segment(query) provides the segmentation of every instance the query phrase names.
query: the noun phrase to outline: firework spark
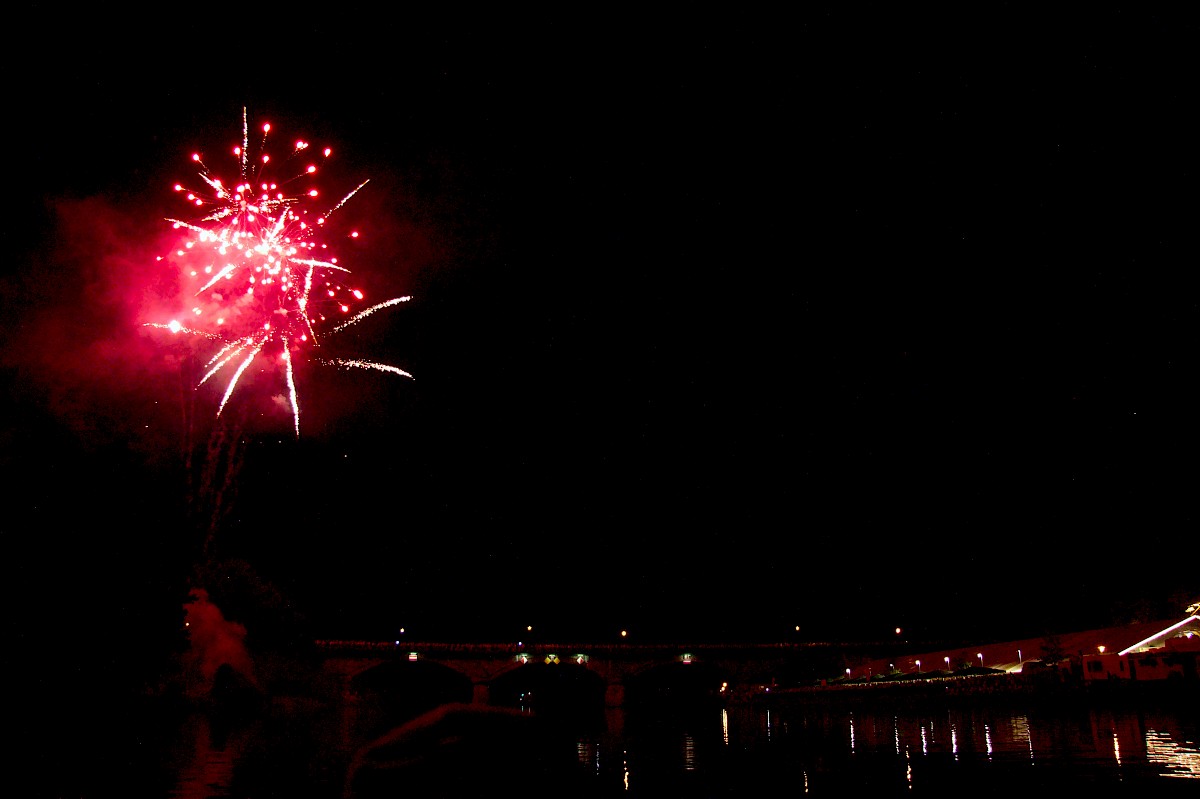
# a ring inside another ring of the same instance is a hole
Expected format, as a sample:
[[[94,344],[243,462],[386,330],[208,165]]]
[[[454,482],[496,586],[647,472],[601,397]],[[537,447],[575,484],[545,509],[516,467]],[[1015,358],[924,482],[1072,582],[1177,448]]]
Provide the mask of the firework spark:
[[[192,156],[205,190],[190,189],[179,183],[175,187],[196,216],[190,219],[167,218],[186,237],[169,260],[178,265],[192,297],[187,321],[149,322],[146,326],[210,340],[219,345],[196,388],[219,375],[227,379],[216,415],[224,410],[245,372],[260,354],[269,353],[281,370],[292,413],[295,434],[299,437],[300,409],[292,364],[298,356],[322,365],[376,370],[411,378],[410,373],[390,365],[354,359],[326,359],[305,354],[319,346],[318,329],[332,336],[382,309],[410,300],[400,296],[354,312],[365,293],[345,283],[350,272],[339,264],[321,235],[330,216],[367,185],[366,179],[322,212],[312,210],[322,197],[314,181],[318,166],[301,160],[311,148],[307,142],[297,140],[282,165],[285,177],[278,179],[267,149],[270,124],[264,124],[255,155],[251,157],[247,115],[243,108],[242,143],[232,149],[239,166],[238,181],[231,186],[211,171],[199,154]],[[319,154],[325,160],[332,154],[328,147]]]

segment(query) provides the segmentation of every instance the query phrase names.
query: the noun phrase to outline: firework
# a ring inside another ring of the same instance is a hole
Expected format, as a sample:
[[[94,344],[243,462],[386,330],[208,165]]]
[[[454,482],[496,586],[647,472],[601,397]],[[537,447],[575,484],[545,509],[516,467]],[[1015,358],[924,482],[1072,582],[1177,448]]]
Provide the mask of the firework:
[[[317,163],[307,159],[312,148],[304,141],[296,141],[278,167],[268,151],[269,124],[262,127],[262,136],[252,156],[246,112],[243,108],[241,144],[232,149],[238,165],[237,180],[231,184],[212,172],[199,154],[193,156],[203,187],[174,186],[186,200],[190,217],[166,219],[185,237],[168,261],[178,266],[191,298],[184,321],[148,322],[147,326],[211,341],[215,349],[196,388],[219,378],[226,384],[216,412],[219,417],[247,369],[262,355],[277,363],[290,405],[295,433],[299,437],[300,409],[292,365],[299,356],[321,365],[375,370],[412,378],[411,374],[394,366],[359,359],[321,358],[310,353],[320,345],[319,338],[334,335],[378,311],[410,300],[402,296],[356,310],[365,299],[363,291],[348,284],[349,270],[340,265],[322,235],[329,217],[367,185],[366,179],[332,205],[324,206],[316,183]],[[328,147],[317,154],[321,160],[331,157]]]

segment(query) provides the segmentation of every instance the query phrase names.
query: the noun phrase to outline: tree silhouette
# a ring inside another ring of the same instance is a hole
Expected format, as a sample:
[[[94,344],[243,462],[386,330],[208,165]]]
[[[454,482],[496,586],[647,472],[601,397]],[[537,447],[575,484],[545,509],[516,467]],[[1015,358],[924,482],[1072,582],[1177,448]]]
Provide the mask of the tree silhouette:
[[[1041,641],[1042,653],[1042,661],[1048,665],[1053,666],[1067,659],[1067,656],[1060,638],[1057,634],[1049,634]]]

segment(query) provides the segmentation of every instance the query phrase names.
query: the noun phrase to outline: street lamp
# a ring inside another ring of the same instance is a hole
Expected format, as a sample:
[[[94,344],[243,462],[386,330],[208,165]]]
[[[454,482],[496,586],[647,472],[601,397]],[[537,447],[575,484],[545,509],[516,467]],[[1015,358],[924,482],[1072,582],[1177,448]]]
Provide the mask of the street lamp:
[[[921,662],[919,659],[915,661],[917,667],[918,673],[919,675],[921,672]]]
[[[1023,665],[1023,658],[1021,649],[1018,649],[1019,666],[1020,665],[1024,666]]]
[[[981,653],[977,653],[977,655],[980,661],[981,668],[983,667],[984,663],[983,658],[983,654]]]
[[[950,660],[949,656],[944,657],[945,666],[948,671],[950,667]]]

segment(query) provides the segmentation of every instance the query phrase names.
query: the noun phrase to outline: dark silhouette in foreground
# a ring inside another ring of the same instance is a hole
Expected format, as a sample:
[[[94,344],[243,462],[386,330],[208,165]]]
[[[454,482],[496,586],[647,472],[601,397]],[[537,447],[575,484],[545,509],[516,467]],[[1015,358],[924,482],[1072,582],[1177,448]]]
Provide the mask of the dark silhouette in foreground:
[[[437,707],[385,733],[357,751],[348,767],[344,795],[345,799],[371,799],[417,791],[436,796],[495,797],[535,795],[541,788],[580,797],[593,791],[574,752],[572,738],[553,722],[515,709],[463,703],[450,703]]]

